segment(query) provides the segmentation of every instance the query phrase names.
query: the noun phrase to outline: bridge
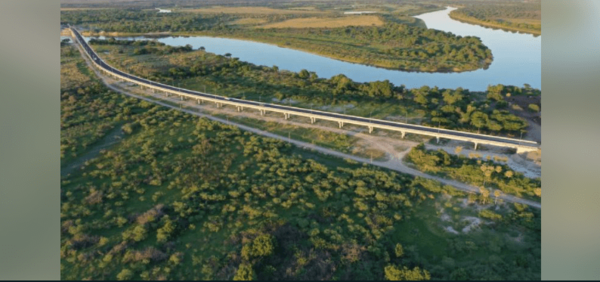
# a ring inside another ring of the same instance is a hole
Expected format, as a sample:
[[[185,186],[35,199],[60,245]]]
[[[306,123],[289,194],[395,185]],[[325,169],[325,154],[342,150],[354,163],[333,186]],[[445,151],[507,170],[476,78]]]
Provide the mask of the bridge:
[[[282,114],[285,119],[295,116],[307,117],[312,124],[318,120],[336,121],[341,129],[346,123],[366,127],[370,133],[375,129],[380,129],[401,132],[402,139],[408,133],[435,137],[438,142],[442,138],[474,143],[475,150],[479,144],[513,148],[519,153],[538,150],[540,146],[537,142],[504,137],[458,131],[410,124],[385,120],[368,118],[289,106],[233,98],[180,88],[145,79],[126,73],[114,68],[102,60],[88,44],[75,28],[70,27],[71,33],[97,68],[104,73],[118,80],[130,82],[139,85],[142,89],[146,88],[156,93],[163,93],[167,96],[172,95],[179,96],[181,100],[188,99],[196,100],[198,104],[206,102],[215,103],[217,107],[230,106],[235,107],[239,111],[246,109],[252,109],[258,111],[262,116],[268,112],[274,112]]]

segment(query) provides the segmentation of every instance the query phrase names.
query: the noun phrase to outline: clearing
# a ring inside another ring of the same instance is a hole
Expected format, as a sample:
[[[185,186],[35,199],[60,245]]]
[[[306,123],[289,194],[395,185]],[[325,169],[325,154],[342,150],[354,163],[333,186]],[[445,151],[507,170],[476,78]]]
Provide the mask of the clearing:
[[[184,12],[209,13],[239,14],[295,14],[320,14],[325,12],[318,11],[296,10],[275,9],[271,8],[263,7],[224,7],[216,6],[211,8],[191,9],[183,9],[179,11]]]
[[[333,28],[349,26],[382,26],[384,23],[379,16],[369,15],[359,15],[357,16],[350,16],[331,18],[319,18],[315,17],[305,18],[297,18],[261,26],[258,28],[324,28],[322,27]]]

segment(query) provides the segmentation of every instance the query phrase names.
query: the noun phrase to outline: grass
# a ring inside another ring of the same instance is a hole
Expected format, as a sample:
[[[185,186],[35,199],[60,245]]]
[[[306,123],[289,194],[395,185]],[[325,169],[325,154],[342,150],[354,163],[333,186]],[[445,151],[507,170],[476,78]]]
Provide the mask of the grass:
[[[216,6],[211,8],[189,9],[183,9],[178,11],[184,12],[207,13],[212,14],[216,13],[235,14],[253,14],[257,15],[274,14],[304,14],[308,13],[313,14],[318,14],[325,13],[320,11],[300,10],[294,9],[294,10],[267,8],[269,7],[224,7]]]
[[[263,24],[267,22],[267,20],[263,18],[240,18],[242,19],[238,19],[230,23],[230,24],[237,25],[256,25]]]
[[[333,28],[349,26],[382,26],[384,23],[379,16],[371,15],[360,15],[358,16],[350,16],[330,18],[319,18],[315,17],[305,18],[299,18],[268,24],[259,27],[261,28],[319,28],[324,27]]]
[[[541,35],[541,30],[538,30],[523,28],[507,26],[491,22],[482,21],[476,18],[470,17],[466,17],[456,13],[452,12],[448,15],[453,19],[462,22],[480,25],[482,26],[500,29],[504,30],[521,32],[528,33],[535,35]],[[508,21],[513,21],[513,19],[504,19]]]

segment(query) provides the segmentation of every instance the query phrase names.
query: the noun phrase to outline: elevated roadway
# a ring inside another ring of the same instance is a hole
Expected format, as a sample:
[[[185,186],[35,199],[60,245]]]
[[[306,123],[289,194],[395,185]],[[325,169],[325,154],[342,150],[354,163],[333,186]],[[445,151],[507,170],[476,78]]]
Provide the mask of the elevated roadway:
[[[106,74],[120,80],[127,81],[148,89],[165,93],[165,95],[178,95],[182,100],[186,98],[196,100],[198,104],[205,102],[215,103],[219,107],[226,105],[236,107],[239,112],[247,108],[257,110],[262,115],[268,112],[274,112],[281,113],[286,120],[292,115],[309,118],[312,124],[318,120],[327,120],[337,122],[341,129],[345,124],[350,124],[367,127],[371,133],[374,129],[382,129],[400,132],[402,137],[407,133],[436,137],[439,142],[439,138],[470,142],[474,143],[476,149],[479,144],[513,148],[519,153],[538,150],[540,146],[537,142],[504,137],[480,134],[423,126],[385,120],[368,118],[309,109],[253,101],[227,97],[175,87],[138,77],[124,72],[114,68],[102,60],[84,39],[78,31],[71,26],[70,30],[73,36],[82,47],[86,54],[97,68]]]

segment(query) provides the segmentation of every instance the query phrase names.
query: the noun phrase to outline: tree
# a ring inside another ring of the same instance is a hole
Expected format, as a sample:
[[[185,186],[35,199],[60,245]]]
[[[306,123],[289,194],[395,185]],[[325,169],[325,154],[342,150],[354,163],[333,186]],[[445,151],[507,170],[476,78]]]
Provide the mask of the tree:
[[[139,225],[138,225],[133,229],[132,234],[132,239],[137,242],[141,241],[146,238],[147,231],[146,230],[143,226]]]
[[[488,166],[484,164],[482,164],[480,168],[484,174],[484,178],[483,185],[485,185],[486,181],[486,180],[490,178],[492,174],[495,169],[494,166]]]
[[[490,193],[489,190],[484,187],[479,187],[479,190],[481,195],[482,203],[484,204],[486,203]]]
[[[235,281],[250,281],[254,279],[256,275],[255,274],[253,270],[251,265],[245,264],[240,264],[240,265],[233,279]]]
[[[402,257],[404,253],[402,245],[399,243],[397,243],[395,247],[395,251],[396,257]]]
[[[541,188],[535,188],[534,191],[535,195],[539,197],[541,197]]]
[[[497,202],[502,193],[500,189],[499,191],[498,189],[494,191],[495,203],[496,205],[497,203]]]
[[[457,102],[461,100],[462,100],[463,96],[460,92],[456,91],[454,94],[449,90],[448,90],[443,93],[443,99],[448,105],[452,105]]]
[[[241,255],[243,259],[248,260],[253,257],[265,257],[271,255],[274,251],[275,248],[274,243],[274,239],[271,235],[267,234],[262,234],[257,237],[249,244],[244,245],[241,251]]]
[[[540,109],[538,105],[534,104],[529,104],[528,107],[530,111],[535,112],[539,112]]]
[[[306,69],[302,69],[299,73],[299,77],[304,79],[309,78],[310,74]]]
[[[124,269],[117,275],[117,279],[122,281],[125,280],[130,280],[133,276],[134,273],[130,270],[128,269]]]
[[[471,124],[476,127],[478,128],[478,133],[480,128],[488,124],[488,119],[489,119],[488,115],[484,113],[479,111],[475,111],[471,116]]]
[[[411,270],[406,267],[400,269],[394,265],[387,265],[384,270],[386,279],[392,281],[411,281],[426,280],[430,280],[430,273],[426,270],[421,270],[418,266]]]

